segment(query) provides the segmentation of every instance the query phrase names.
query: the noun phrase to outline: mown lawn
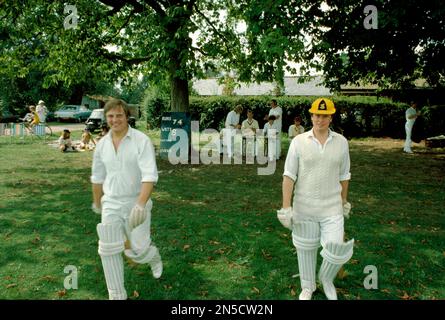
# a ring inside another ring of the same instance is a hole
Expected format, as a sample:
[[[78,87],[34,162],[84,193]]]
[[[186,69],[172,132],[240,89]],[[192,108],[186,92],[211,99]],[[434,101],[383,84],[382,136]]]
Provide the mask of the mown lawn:
[[[281,185],[284,159],[279,161],[274,175],[257,176],[257,165],[186,165],[174,166],[158,158],[160,178],[153,197],[152,228],[154,241],[159,248],[164,262],[164,274],[160,280],[153,279],[148,266],[125,263],[126,287],[131,299],[296,299],[300,291],[296,256],[289,233],[278,222],[275,212],[281,205]],[[413,149],[419,152],[413,156],[402,154],[402,140],[365,139],[350,141],[352,168],[349,200],[354,205],[352,217],[346,223],[346,237],[356,239],[354,257],[345,267],[346,277],[336,280],[340,299],[445,299],[445,229],[445,150],[429,151],[418,145]],[[96,225],[100,217],[90,212],[91,188],[89,180],[92,152],[63,154],[42,142],[26,140],[23,144],[0,136],[0,299],[107,299],[106,286],[97,249]],[[64,268],[69,265],[76,266],[78,271],[78,290],[65,290],[63,285],[65,277]],[[378,269],[378,289],[365,289],[363,283],[367,275],[363,271],[370,264]],[[149,132],[154,142],[159,146],[159,132]],[[313,299],[326,299],[319,289]],[[78,138],[81,132],[74,132],[74,138]]]

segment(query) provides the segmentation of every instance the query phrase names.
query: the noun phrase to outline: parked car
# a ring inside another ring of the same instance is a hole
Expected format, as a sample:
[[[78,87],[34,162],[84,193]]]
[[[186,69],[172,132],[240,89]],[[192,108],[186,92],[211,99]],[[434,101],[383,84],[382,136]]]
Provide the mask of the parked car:
[[[54,115],[57,120],[60,121],[66,120],[69,121],[82,122],[87,120],[91,114],[93,110],[89,110],[87,107],[80,105],[64,105],[64,106],[57,111],[56,111]]]
[[[92,133],[97,130],[100,129],[103,123],[106,123],[106,120],[104,116],[104,109],[97,109],[93,110],[89,118],[86,120],[85,125],[86,123],[86,128],[90,130]]]
[[[106,119],[104,113],[104,109],[96,109],[94,110],[93,110],[89,118],[85,121],[86,127],[87,128],[93,133],[95,131],[100,129],[102,125],[102,124],[106,123]],[[130,116],[128,120],[129,125],[134,128],[136,127],[136,118],[132,116]]]
[[[0,123],[5,123],[18,122],[19,120],[19,116],[17,115],[12,114],[10,111],[6,110],[0,110]]]

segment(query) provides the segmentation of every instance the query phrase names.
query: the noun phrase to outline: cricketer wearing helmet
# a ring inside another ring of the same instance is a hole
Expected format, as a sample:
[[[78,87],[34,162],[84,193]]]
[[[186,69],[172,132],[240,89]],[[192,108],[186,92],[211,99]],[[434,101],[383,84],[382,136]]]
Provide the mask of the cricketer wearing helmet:
[[[350,178],[350,162],[348,142],[343,136],[329,129],[335,109],[334,103],[330,100],[325,98],[320,98],[314,101],[309,111],[311,113],[312,129],[297,136],[293,139],[289,148],[284,169],[282,190],[283,194],[283,201],[282,208],[277,212],[278,218],[282,224],[292,230],[293,243],[297,250],[299,272],[302,290],[299,296],[299,300],[310,300],[316,288],[316,265],[318,248],[322,246],[321,255],[323,259],[318,276],[326,296],[329,300],[337,300],[337,294],[333,282],[342,265],[346,263],[352,256],[354,239],[344,243],[344,217],[349,213],[350,205],[347,200],[348,186]]]
[[[158,250],[151,241],[150,232],[152,201],[150,197],[158,178],[154,149],[150,139],[143,133],[130,127],[128,123],[129,111],[128,105],[123,100],[113,99],[106,103],[104,111],[110,132],[99,141],[94,152],[91,181],[93,185],[93,210],[101,215],[101,222],[97,226],[99,241],[98,252],[101,258],[110,300],[123,300],[128,297],[124,285],[123,253],[135,262],[143,264],[150,264],[154,278],[159,278],[163,270],[161,258]],[[129,241],[130,247],[125,251],[125,240]]]

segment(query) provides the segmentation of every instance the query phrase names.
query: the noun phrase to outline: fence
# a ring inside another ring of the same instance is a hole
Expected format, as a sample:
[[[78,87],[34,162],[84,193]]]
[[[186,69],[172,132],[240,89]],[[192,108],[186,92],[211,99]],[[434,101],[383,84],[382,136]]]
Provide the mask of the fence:
[[[26,127],[24,123],[0,123],[0,137],[9,137],[9,143],[18,142],[25,142],[26,138],[32,140],[36,138],[45,140],[48,138],[45,132],[45,124],[39,124],[33,127],[33,130]]]

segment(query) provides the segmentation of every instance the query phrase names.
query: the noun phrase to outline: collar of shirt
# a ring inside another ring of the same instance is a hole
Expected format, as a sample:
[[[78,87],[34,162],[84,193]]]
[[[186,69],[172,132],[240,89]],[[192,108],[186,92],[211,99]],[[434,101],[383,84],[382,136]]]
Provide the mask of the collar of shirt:
[[[319,140],[315,137],[313,130],[313,128],[309,131],[308,132],[308,138],[312,139],[315,142],[321,146],[321,144]],[[324,145],[326,145],[330,140],[338,134],[334,132],[330,129],[328,129],[328,137]]]
[[[122,140],[128,137],[129,138],[131,139],[133,136],[133,130],[129,124],[128,129],[128,130],[125,136]],[[111,142],[112,138],[112,130],[109,131],[110,134],[107,134],[102,138],[110,140]]]

